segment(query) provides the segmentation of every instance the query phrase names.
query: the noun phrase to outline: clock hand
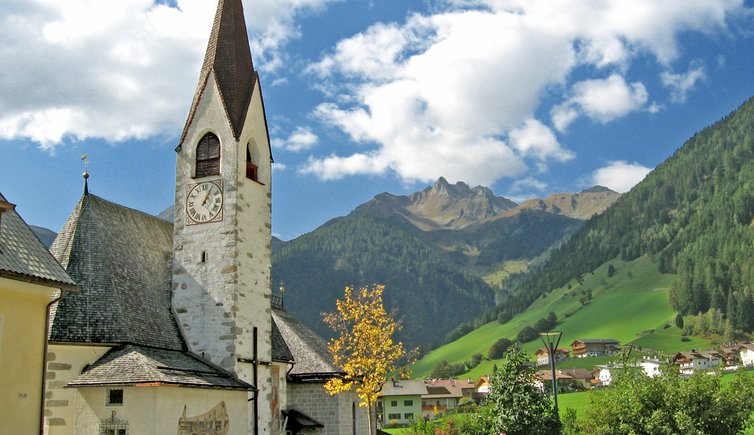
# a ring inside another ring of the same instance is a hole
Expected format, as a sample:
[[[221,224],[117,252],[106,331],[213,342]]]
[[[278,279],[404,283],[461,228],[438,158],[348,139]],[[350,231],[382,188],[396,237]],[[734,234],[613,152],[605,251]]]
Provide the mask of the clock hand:
[[[205,195],[201,204],[203,206],[205,206],[208,200],[210,194],[209,190]]]

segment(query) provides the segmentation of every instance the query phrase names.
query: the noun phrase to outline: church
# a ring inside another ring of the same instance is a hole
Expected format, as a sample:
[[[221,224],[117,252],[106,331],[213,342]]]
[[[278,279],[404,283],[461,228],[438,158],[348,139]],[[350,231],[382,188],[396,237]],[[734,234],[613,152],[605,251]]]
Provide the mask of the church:
[[[87,179],[84,192],[50,249],[78,288],[66,293],[51,307],[44,395],[44,432],[48,434],[90,435],[239,435],[315,433],[328,434],[368,434],[367,414],[354,392],[331,396],[322,387],[329,378],[345,376],[333,363],[323,340],[285,311],[283,298],[273,295],[271,279],[271,149],[259,75],[253,65],[241,0],[219,0],[198,84],[176,151],[175,201],[173,223],[108,201],[90,192]]]

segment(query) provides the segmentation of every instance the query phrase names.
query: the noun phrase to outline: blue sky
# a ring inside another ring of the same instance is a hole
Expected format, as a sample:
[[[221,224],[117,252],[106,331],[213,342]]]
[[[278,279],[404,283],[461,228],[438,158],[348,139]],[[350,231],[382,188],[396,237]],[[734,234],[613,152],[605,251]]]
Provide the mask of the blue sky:
[[[754,14],[751,3],[740,0],[424,0],[244,0],[254,62],[261,75],[275,161],[273,177],[273,233],[287,240],[309,231],[385,191],[403,195],[423,188],[439,178],[489,186],[495,193],[518,201],[557,192],[580,191],[597,183],[626,192],[697,131],[729,113],[754,93]],[[0,5],[0,189],[28,222],[58,231],[83,191],[81,154],[88,154],[91,192],[110,200],[151,213],[158,213],[174,202],[174,150],[193,95],[216,4],[214,0],[92,2],[87,0],[9,0]]]

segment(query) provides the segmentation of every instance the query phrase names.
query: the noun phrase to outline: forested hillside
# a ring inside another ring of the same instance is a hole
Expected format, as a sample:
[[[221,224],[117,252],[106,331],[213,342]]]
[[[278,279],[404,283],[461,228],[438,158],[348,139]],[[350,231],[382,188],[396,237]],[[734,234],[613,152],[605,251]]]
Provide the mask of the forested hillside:
[[[510,287],[510,296],[497,310],[510,314],[522,311],[543,293],[566,284],[569,280],[577,279],[617,256],[629,261],[645,254],[658,261],[662,273],[678,273],[670,292],[671,305],[682,314],[696,314],[714,308],[720,313],[719,319],[735,329],[749,333],[754,329],[754,302],[751,295],[754,282],[754,114],[754,100],[749,100],[738,109],[720,121],[698,133],[664,163],[660,165],[630,192],[624,195],[604,213],[590,220],[566,243],[554,251],[546,266]]]
[[[276,249],[273,254],[273,281],[276,285],[284,280],[286,309],[326,338],[331,334],[321,321],[321,312],[335,310],[334,300],[343,296],[344,285],[385,284],[384,301],[389,310],[394,308],[405,326],[399,337],[409,345],[439,343],[450,330],[458,324],[478,316],[493,304],[493,290],[480,279],[466,274],[444,260],[422,241],[393,225],[371,218],[350,218],[337,220]]]
[[[407,196],[380,194],[345,217],[336,218],[308,234],[288,242],[273,241],[273,283],[285,282],[287,308],[322,335],[330,335],[321,321],[321,312],[333,309],[335,300],[342,295],[344,285],[386,283],[385,300],[390,308],[396,308],[404,323],[402,337],[410,345],[421,344],[425,349],[444,343],[449,332],[462,323],[472,321],[493,307],[498,283],[506,276],[511,261],[519,271],[582,226],[584,221],[570,217],[570,213],[587,214],[603,210],[620,195],[605,188],[573,194],[560,194],[541,200],[541,206],[528,206],[516,211],[516,204],[481,186],[471,188],[461,181],[451,185],[442,177],[434,185]],[[483,281],[483,276],[496,284],[495,291]]]

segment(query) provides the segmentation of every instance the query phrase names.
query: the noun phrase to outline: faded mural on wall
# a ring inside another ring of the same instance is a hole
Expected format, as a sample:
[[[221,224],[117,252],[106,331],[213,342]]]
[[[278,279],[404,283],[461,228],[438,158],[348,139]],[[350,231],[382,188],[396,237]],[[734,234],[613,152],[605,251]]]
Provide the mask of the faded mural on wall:
[[[206,413],[192,417],[186,417],[186,405],[184,407],[183,415],[179,419],[177,435],[227,435],[229,430],[229,418],[224,400]]]

